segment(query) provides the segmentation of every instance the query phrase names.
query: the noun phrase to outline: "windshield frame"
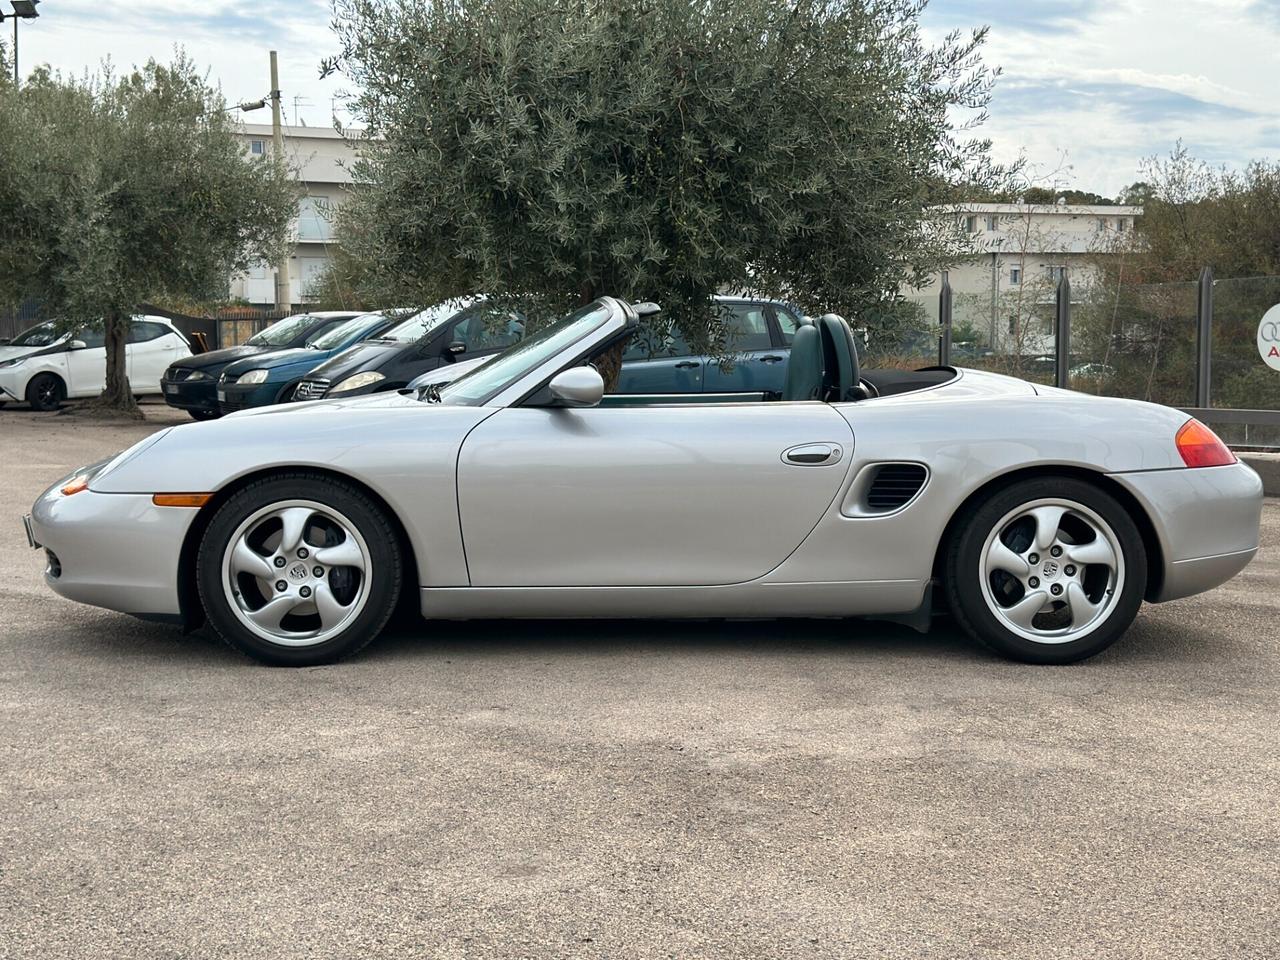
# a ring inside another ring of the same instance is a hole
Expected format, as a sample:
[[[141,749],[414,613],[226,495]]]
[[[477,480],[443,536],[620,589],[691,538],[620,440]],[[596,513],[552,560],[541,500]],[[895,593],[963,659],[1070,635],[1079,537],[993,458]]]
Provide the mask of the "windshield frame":
[[[305,349],[328,350],[337,350],[341,345],[343,340],[351,336],[353,331],[375,329],[385,318],[385,314],[380,311],[372,311],[364,314],[360,314],[323,331],[314,339],[309,339],[302,345]],[[342,331],[347,331],[342,338],[330,346],[319,346],[322,341]],[[359,342],[358,339],[351,342]]]
[[[601,345],[638,324],[638,317],[628,305],[611,297],[604,297],[577,309],[513,345],[440,389],[440,402],[449,405],[480,407],[485,406],[514,406],[525,400],[558,372],[578,363]],[[470,382],[473,387],[477,379],[493,377],[495,371],[502,371],[504,357],[513,357],[533,349],[563,322],[584,313],[562,330],[571,330],[576,324],[583,328],[553,353],[534,361],[532,365],[519,365],[509,372],[507,378],[478,396],[462,396],[458,388]],[[604,310],[603,316],[592,317],[587,311],[596,312]]]
[[[56,321],[49,320],[37,323],[32,326],[21,331],[7,343],[1,346],[8,347],[15,347],[21,349],[39,350],[49,348],[68,338],[71,331],[65,330],[59,332]],[[49,329],[53,338],[43,344],[26,344],[17,342],[25,336],[34,332],[45,328]]]
[[[274,350],[287,349],[298,340],[299,335],[304,337],[306,333],[296,334],[284,343],[274,343],[256,340],[274,328],[305,319],[310,322],[301,325],[301,329],[309,331],[324,319],[311,313],[300,313],[281,318],[251,336],[244,341],[245,346],[259,346]]]

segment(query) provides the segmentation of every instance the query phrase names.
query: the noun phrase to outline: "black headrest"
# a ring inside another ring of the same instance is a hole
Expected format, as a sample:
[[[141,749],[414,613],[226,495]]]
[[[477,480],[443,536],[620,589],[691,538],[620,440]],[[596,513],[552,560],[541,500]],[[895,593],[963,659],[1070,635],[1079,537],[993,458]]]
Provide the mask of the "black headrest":
[[[852,332],[844,318],[829,312],[818,319],[818,325],[822,335],[822,344],[825,357],[824,399],[830,402],[838,402],[862,399],[863,395],[860,385],[860,372],[857,350]]]

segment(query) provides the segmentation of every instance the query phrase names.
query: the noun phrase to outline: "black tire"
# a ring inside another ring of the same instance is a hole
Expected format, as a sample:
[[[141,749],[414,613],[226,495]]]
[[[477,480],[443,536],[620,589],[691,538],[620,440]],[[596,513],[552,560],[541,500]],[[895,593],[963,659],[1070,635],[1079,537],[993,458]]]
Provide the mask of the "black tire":
[[[228,644],[263,663],[275,666],[309,666],[330,663],[353,655],[377,637],[398,604],[404,569],[398,533],[382,509],[358,488],[338,480],[298,471],[255,481],[233,495],[217,509],[199,545],[196,573],[202,604],[213,630]],[[367,579],[368,594],[358,615],[337,634],[313,645],[296,646],[268,641],[244,625],[223,584],[223,556],[237,530],[254,514],[272,504],[306,500],[338,512],[353,526],[368,549],[370,568],[362,576]]]
[[[1114,643],[1131,625],[1142,603],[1147,581],[1147,555],[1140,531],[1127,510],[1115,498],[1094,484],[1072,477],[1043,477],[1011,484],[971,507],[959,519],[945,551],[944,573],[945,589],[950,609],[960,625],[974,639],[1007,658],[1034,664],[1067,664],[1091,657]],[[1119,547],[1124,573],[1118,595],[1107,594],[1111,606],[1100,614],[1101,620],[1077,639],[1054,643],[1034,641],[1015,632],[992,612],[983,594],[982,552],[995,527],[1012,512],[1040,500],[1063,500],[1077,503],[1093,511],[1109,525]]]
[[[194,420],[203,422],[216,419],[221,416],[221,412],[217,410],[212,410],[197,408],[192,408],[187,411]]]
[[[65,388],[59,377],[50,373],[41,373],[32,378],[27,387],[26,396],[27,401],[33,410],[44,412],[58,410],[65,397]]]

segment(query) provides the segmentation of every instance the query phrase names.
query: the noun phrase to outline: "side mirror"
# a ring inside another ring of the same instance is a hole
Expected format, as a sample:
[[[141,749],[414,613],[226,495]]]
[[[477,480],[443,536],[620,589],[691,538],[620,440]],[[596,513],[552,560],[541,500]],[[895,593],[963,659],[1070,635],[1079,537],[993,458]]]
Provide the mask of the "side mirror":
[[[604,393],[604,380],[596,368],[579,366],[565,370],[556,375],[549,383],[549,389],[554,406],[579,408],[594,407],[600,404]]]
[[[70,341],[68,345],[68,350],[81,350],[87,348],[87,343],[82,340],[76,339]]]
[[[452,341],[446,348],[445,352],[450,355],[457,356],[466,352],[467,348],[465,343],[461,341]]]

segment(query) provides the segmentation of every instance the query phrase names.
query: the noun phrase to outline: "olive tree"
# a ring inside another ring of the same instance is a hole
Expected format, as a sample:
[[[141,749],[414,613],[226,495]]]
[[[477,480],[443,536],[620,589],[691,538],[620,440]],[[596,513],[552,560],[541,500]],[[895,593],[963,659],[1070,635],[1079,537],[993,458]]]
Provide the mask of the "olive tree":
[[[836,310],[884,324],[904,315],[898,289],[914,283],[961,252],[954,218],[932,217],[931,208],[964,190],[997,188],[1002,174],[963,118],[980,121],[994,75],[978,58],[984,31],[927,44],[920,34],[918,0],[441,0],[335,0],[335,26],[342,49],[324,68],[343,73],[358,91],[349,104],[362,129],[354,195],[339,214],[340,235],[367,267],[365,281],[378,287],[374,299],[433,300],[474,290],[535,296],[551,302],[586,301],[603,294],[660,301],[694,344],[709,346],[709,295],[726,290],[788,297],[807,310]]]
[[[0,302],[32,297],[65,327],[104,326],[106,350],[104,407],[137,412],[127,378],[125,348],[129,319],[139,303],[181,299],[212,299],[224,296],[229,275],[254,261],[273,257],[283,244],[297,205],[297,185],[286,166],[270,158],[250,157],[238,139],[220,94],[206,83],[182,54],[170,66],[153,62],[118,77],[108,69],[96,76],[70,80],[41,69],[17,90],[0,94]]]

